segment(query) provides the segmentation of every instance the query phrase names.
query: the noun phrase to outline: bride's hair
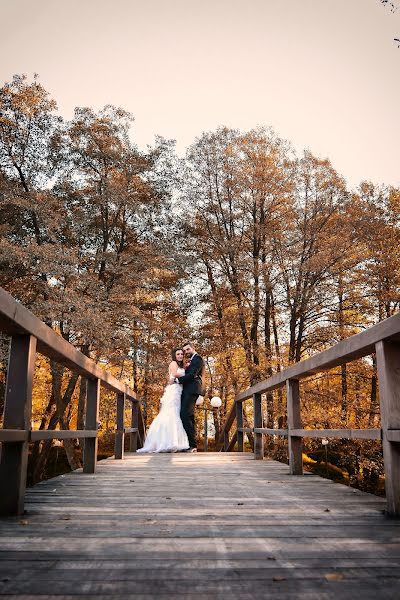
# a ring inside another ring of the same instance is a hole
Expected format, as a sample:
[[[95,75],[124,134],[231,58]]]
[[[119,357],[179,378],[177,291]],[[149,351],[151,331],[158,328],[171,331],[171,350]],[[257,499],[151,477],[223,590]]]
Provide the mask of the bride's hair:
[[[182,348],[178,347],[179,348],[176,348],[171,351],[171,355],[172,361],[175,361],[178,365],[178,366],[182,368],[183,366],[183,359],[182,361],[178,361],[176,357],[176,353],[181,350],[182,352]]]

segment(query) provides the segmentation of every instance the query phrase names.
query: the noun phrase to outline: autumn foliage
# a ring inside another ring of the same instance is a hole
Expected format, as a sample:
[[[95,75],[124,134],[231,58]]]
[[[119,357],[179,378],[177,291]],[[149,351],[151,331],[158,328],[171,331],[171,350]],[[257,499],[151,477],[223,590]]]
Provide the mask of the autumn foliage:
[[[0,284],[73,345],[130,384],[142,400],[147,424],[157,411],[170,347],[193,336],[208,363],[208,393],[220,395],[224,403],[215,423],[217,432],[236,392],[397,312],[400,299],[400,189],[363,182],[352,191],[327,159],[319,159],[309,151],[300,156],[271,129],[259,128],[246,132],[225,128],[202,134],[188,150],[186,160],[177,159],[173,142],[158,137],[153,147],[141,152],[132,142],[132,115],[110,105],[97,113],[89,108],[77,108],[71,121],[62,120],[53,101],[38,80],[17,76],[0,90],[0,165],[1,265]],[[368,357],[304,382],[302,387],[304,427],[379,427],[375,357]],[[35,427],[64,429],[83,426],[86,381],[42,357],[38,359],[34,402]],[[345,480],[359,485],[361,480],[379,479],[381,458],[379,443],[345,442],[332,446],[331,462]],[[264,398],[264,421],[269,428],[285,424],[285,398],[278,391]],[[104,438],[111,437],[115,426],[115,398],[104,395],[100,411]],[[33,479],[44,475],[52,443],[45,441],[32,448]],[[79,453],[74,442],[64,444],[70,465],[79,466]],[[307,448],[310,463],[319,460],[320,442],[312,441]],[[285,460],[285,448],[269,442],[267,452]],[[7,339],[2,340],[3,383],[6,370]],[[244,418],[251,422],[251,408],[247,407]]]

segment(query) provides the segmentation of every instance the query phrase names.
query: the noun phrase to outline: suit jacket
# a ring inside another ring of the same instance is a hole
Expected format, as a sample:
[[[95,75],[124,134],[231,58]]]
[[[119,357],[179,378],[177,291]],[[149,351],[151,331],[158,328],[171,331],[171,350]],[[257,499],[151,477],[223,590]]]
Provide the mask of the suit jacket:
[[[187,368],[184,375],[178,378],[179,382],[184,385],[183,392],[184,396],[193,394],[204,395],[205,393],[205,364],[203,358],[196,353],[192,358],[190,363]]]

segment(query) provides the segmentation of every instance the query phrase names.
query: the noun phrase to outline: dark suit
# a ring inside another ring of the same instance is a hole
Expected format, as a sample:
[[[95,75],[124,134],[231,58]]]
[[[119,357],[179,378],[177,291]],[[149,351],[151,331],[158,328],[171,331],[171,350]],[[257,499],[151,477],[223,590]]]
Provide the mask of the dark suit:
[[[178,378],[179,383],[183,384],[181,400],[181,409],[180,416],[185,430],[188,436],[189,444],[191,448],[196,448],[195,431],[195,426],[194,414],[196,402],[199,395],[205,395],[205,365],[204,361],[200,355],[195,354],[192,358],[190,363],[185,371],[185,375]]]

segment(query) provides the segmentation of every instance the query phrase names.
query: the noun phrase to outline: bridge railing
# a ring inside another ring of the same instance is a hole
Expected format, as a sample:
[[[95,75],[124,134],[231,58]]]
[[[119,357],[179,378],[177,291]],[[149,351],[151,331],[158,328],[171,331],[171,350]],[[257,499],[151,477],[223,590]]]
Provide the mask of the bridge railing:
[[[360,333],[342,341],[330,348],[293,365],[263,381],[256,384],[238,394],[222,429],[219,441],[223,451],[232,451],[236,445],[239,452],[244,450],[244,434],[250,432],[254,433],[254,459],[263,459],[263,435],[283,436],[288,438],[289,465],[291,474],[300,476],[303,472],[302,453],[302,438],[340,438],[381,439],[383,447],[387,509],[389,515],[400,516],[400,313],[399,313]],[[339,366],[376,352],[380,405],[381,429],[303,429],[301,419],[301,399],[299,389],[299,381],[314,374]],[[262,427],[261,394],[286,387],[287,411],[287,429],[271,429]],[[243,428],[243,402],[252,398],[254,413],[254,428]]]
[[[83,473],[94,473],[96,468],[98,443],[100,389],[101,385],[116,394],[116,416],[115,459],[123,458],[125,433],[130,435],[130,450],[134,451],[144,443],[145,431],[140,405],[133,390],[97,365],[94,361],[86,356],[69,343],[6,292],[0,288],[0,331],[11,336],[11,340],[6,382],[3,427],[0,431],[1,452],[0,463],[0,515],[23,514],[29,447],[29,442],[33,441],[53,439],[85,439],[83,457]],[[33,379],[37,352],[52,359],[87,379],[85,425],[83,430],[35,430],[31,429]],[[125,405],[127,401],[131,403],[131,427],[124,428]]]

